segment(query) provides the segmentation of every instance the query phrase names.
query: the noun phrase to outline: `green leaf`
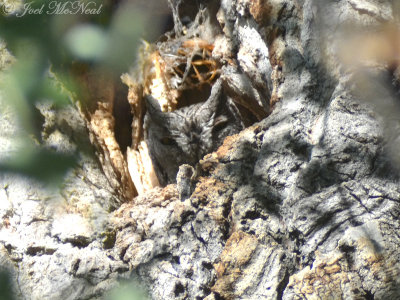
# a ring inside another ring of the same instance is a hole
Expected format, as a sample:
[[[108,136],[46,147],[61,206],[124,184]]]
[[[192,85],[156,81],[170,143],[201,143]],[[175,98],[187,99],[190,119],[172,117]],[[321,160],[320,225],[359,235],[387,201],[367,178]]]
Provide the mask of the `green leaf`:
[[[69,30],[65,37],[65,43],[69,50],[77,57],[84,60],[98,60],[102,58],[104,54],[107,44],[107,36],[105,32],[101,28],[97,26],[84,24],[76,26]]]
[[[63,154],[43,148],[37,148],[33,146],[26,146],[25,148],[20,150],[10,159],[8,161],[0,162],[0,171],[5,172],[9,172],[22,174],[52,185],[57,185],[61,183],[67,171],[76,165],[77,157],[74,155]]]

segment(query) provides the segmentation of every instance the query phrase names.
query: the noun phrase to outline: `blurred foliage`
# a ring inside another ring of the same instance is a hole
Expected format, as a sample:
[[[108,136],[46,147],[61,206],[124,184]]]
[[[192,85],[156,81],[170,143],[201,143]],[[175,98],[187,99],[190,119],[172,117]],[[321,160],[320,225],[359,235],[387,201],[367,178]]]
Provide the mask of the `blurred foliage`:
[[[60,153],[44,148],[39,148],[28,144],[24,147],[23,147],[9,160],[0,164],[0,170],[8,172],[20,173],[37,179],[52,185],[59,185],[62,181],[66,171],[75,165],[76,161],[76,157],[73,155],[68,155]]]
[[[11,300],[15,299],[13,292],[11,278],[9,272],[3,269],[4,270],[0,270],[0,300]]]
[[[0,16],[0,40],[5,41],[7,49],[16,57],[16,62],[0,78],[0,87],[4,100],[16,110],[23,133],[20,138],[36,137],[40,144],[41,136],[40,115],[35,105],[42,101],[51,101],[55,107],[60,107],[78,99],[83,100],[87,87],[72,69],[76,64],[86,66],[80,69],[102,70],[111,74],[110,78],[118,78],[133,63],[140,38],[153,37],[158,34],[153,31],[158,28],[157,21],[149,17],[147,12],[142,11],[132,4],[110,0],[78,1],[83,5],[88,4],[97,9],[97,14],[85,14],[80,11],[72,14],[50,14],[49,0],[35,0],[29,3],[29,7],[41,12],[36,14],[30,13],[23,14],[24,7],[10,14],[3,12]],[[8,162],[0,162],[0,170],[22,173],[47,182],[57,183],[76,160],[76,155],[59,154],[27,142]],[[54,3],[71,5],[74,1],[61,0]],[[5,0],[1,4],[5,5]]]
[[[121,284],[121,285],[114,289],[106,295],[105,300],[148,300],[149,298],[141,287],[134,281],[130,282],[129,282]]]
[[[10,276],[10,274],[4,270],[1,270],[0,273],[0,300],[11,300],[15,299],[15,298],[12,291],[12,284]]]

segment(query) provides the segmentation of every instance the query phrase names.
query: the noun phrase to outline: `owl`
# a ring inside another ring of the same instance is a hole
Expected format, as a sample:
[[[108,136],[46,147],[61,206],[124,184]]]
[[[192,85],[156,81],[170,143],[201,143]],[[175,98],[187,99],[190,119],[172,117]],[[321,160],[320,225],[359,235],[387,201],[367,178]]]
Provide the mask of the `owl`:
[[[149,152],[158,178],[161,185],[164,185],[176,182],[176,176],[180,165],[185,164],[195,166],[200,159],[205,155],[216,150],[223,142],[227,136],[240,132],[244,127],[240,114],[232,100],[225,95],[220,79],[212,87],[210,96],[205,102],[196,104],[181,108],[172,112],[162,112],[158,103],[155,99],[150,96],[145,97],[146,108],[147,110],[144,120],[144,138],[149,148]]]

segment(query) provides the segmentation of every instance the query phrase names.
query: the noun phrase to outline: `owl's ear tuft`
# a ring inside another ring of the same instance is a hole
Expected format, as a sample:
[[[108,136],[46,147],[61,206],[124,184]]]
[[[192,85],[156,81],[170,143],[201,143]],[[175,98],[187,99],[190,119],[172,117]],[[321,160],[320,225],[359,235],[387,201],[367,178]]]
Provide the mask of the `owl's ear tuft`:
[[[144,98],[146,106],[147,113],[148,113],[153,121],[158,121],[160,122],[164,120],[164,114],[161,110],[160,106],[158,102],[155,98],[150,95],[146,95]]]
[[[218,108],[220,105],[222,101],[226,100],[223,93],[223,89],[221,80],[217,80],[213,86],[212,85],[211,93],[209,97],[202,105],[200,109],[200,115],[201,115],[204,122],[213,118],[218,110]]]
[[[154,97],[150,95],[147,95],[144,97],[146,106],[148,112],[152,114],[152,113],[161,112],[161,110],[160,106],[158,102]]]
[[[216,111],[223,97],[223,91],[222,80],[220,79],[216,81],[212,87],[210,96],[204,104],[203,106],[206,106],[208,110]]]

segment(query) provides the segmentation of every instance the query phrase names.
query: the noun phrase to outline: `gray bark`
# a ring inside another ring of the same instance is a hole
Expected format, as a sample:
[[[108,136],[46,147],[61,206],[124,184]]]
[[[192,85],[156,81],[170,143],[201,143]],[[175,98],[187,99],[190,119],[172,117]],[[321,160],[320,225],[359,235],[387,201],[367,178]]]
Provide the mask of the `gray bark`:
[[[21,299],[99,299],[125,279],[142,287],[151,299],[394,299],[400,298],[400,238],[398,234],[400,205],[398,140],[400,115],[396,73],[383,62],[350,65],[342,59],[343,48],[356,62],[358,49],[341,47],[348,29],[376,31],[388,22],[398,25],[398,13],[395,2],[382,0],[316,1],[272,1],[222,0],[219,21],[243,72],[260,95],[267,94],[270,65],[273,71],[271,80],[273,109],[269,116],[233,137],[228,138],[218,151],[205,157],[201,164],[205,176],[196,178],[194,193],[180,201],[178,190],[188,190],[174,185],[155,189],[120,206],[116,211],[108,213],[117,198],[91,151],[81,152],[80,165],[67,177],[62,190],[52,190],[18,175],[0,174],[0,264],[12,274],[15,292]],[[73,106],[58,113],[48,106],[41,106],[45,119],[46,142],[61,151],[69,151],[89,142],[83,121]],[[11,111],[2,104],[0,118],[1,137],[0,158],[7,158],[13,150],[11,142],[18,130]]]

